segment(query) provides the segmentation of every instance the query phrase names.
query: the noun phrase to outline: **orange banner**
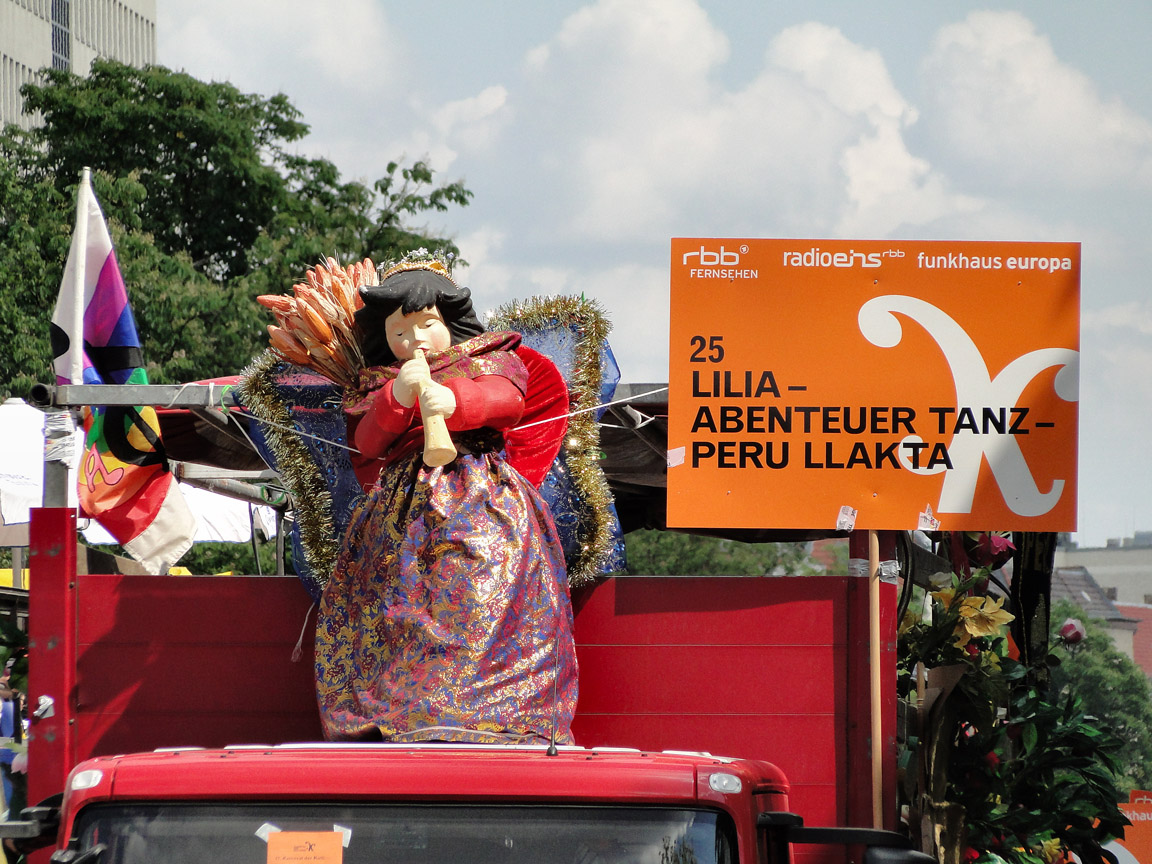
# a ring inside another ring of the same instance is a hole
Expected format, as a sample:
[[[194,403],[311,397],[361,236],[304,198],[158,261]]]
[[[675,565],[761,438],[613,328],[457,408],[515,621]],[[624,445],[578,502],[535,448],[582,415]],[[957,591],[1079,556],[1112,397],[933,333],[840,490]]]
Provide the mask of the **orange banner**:
[[[668,487],[668,526],[681,528],[882,529],[1073,531],[1076,526],[1076,487],[1080,247],[1075,243],[678,239],[672,240]]]
[[[1119,864],[1152,864],[1152,792],[1141,790],[1134,790],[1130,795],[1130,801],[1119,805],[1121,810],[1132,824],[1124,828],[1124,837],[1120,840],[1115,840],[1104,847],[1117,856]]]

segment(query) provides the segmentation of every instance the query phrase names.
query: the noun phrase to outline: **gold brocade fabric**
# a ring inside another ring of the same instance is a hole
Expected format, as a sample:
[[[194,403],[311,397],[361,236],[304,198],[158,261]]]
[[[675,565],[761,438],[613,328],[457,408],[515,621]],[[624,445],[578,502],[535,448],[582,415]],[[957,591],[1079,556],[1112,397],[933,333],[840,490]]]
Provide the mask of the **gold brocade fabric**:
[[[536,490],[496,452],[464,453],[447,466],[429,468],[417,452],[384,468],[378,481],[353,513],[340,555],[321,599],[316,646],[317,696],[325,735],[332,740],[381,736],[389,740],[518,741],[571,741],[570,725],[577,699],[577,670],[564,559],[551,515]]]

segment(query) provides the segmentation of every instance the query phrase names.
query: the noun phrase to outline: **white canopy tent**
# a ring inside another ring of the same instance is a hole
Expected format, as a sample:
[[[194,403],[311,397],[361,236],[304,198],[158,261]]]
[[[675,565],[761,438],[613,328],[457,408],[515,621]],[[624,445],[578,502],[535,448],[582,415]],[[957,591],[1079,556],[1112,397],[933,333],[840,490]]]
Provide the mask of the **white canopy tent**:
[[[43,471],[45,440],[45,413],[16,398],[11,398],[0,404],[0,521],[7,527],[27,525],[31,508],[41,506],[43,491]],[[254,504],[204,489],[189,482],[181,482],[179,486],[198,523],[195,541],[251,542],[253,525],[266,537],[276,536],[277,516],[275,508]],[[72,436],[72,455],[69,484],[69,506],[77,506],[75,475],[82,450],[82,431],[78,430]],[[94,521],[89,520],[80,527],[85,540],[92,544],[115,544],[116,540]],[[26,532],[8,531],[3,545],[27,545]],[[222,469],[211,469],[223,479],[234,474]],[[205,476],[203,472],[188,470],[189,475]],[[25,539],[22,543],[12,541],[20,538],[22,532]]]

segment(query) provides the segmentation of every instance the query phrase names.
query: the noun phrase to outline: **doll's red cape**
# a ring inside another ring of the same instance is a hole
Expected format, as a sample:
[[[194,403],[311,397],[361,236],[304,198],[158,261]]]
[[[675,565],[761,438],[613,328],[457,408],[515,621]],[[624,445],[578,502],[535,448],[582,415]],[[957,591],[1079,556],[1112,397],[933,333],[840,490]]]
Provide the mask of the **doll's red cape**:
[[[569,404],[568,386],[558,368],[549,358],[537,351],[521,344],[515,350],[529,372],[524,414],[516,427],[505,433],[505,451],[509,463],[534,486],[539,486],[546,476],[557,456],[567,431]]]

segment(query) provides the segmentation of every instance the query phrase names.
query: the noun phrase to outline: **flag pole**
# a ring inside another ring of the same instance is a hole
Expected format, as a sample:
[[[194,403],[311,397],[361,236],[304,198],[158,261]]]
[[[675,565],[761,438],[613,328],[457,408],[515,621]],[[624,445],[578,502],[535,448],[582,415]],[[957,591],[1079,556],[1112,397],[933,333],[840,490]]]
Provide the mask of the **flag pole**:
[[[72,241],[73,263],[72,297],[73,303],[71,326],[69,334],[69,343],[71,348],[69,380],[71,384],[83,384],[83,356],[85,281],[86,277],[88,214],[91,195],[90,180],[90,167],[83,167],[77,197],[76,224]]]
[[[72,307],[70,317],[59,322],[68,328],[68,359],[67,378],[70,384],[83,384],[83,355],[85,282],[86,274],[88,214],[90,197],[90,168],[83,167],[77,193],[76,218],[68,259],[72,267],[72,278],[69,285],[61,284],[61,291],[70,290]],[[66,440],[71,438],[76,427],[71,411],[47,411],[45,421],[45,441],[42,492],[42,507],[64,507],[68,506],[72,451]],[[59,369],[57,373],[63,375],[65,370]]]

